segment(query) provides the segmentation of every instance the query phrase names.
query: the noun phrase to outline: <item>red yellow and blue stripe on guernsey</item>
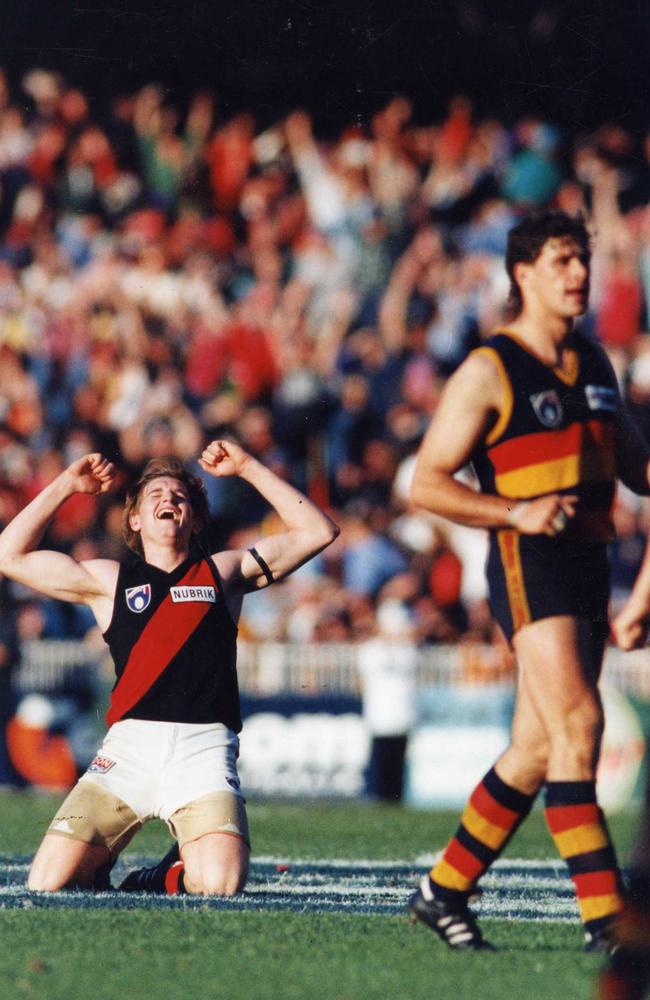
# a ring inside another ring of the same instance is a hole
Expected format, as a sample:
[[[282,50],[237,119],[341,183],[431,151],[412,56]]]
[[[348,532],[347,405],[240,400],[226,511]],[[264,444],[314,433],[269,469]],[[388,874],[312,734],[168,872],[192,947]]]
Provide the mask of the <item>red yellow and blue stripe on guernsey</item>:
[[[518,436],[501,442],[489,448],[487,454],[494,468],[496,490],[501,496],[519,499],[526,499],[546,493],[571,489],[581,483],[606,481],[615,478],[614,423],[592,420],[585,422],[576,422],[561,430],[542,431]]]

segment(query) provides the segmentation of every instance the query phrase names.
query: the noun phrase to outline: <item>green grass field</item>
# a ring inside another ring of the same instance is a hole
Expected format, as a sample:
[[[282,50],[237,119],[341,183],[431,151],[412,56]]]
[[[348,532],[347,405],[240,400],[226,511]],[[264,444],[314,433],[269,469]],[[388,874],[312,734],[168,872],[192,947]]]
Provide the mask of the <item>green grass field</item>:
[[[482,927],[499,950],[495,953],[457,954],[446,950],[425,927],[410,924],[402,913],[362,914],[257,910],[253,904],[234,910],[198,906],[192,909],[41,908],[30,901],[22,908],[2,908],[0,996],[61,1000],[170,1000],[184,996],[197,1000],[241,1000],[286,998],[328,1000],[403,998],[435,1000],[516,1000],[520,998],[588,1000],[600,959],[582,952],[578,923],[482,919]],[[440,849],[456,825],[457,815],[353,803],[252,803],[249,807],[255,857],[310,860],[316,863],[338,858],[412,862],[414,872],[422,869],[422,856]],[[59,800],[33,794],[1,794],[0,852],[5,860],[30,858]],[[510,858],[547,859],[554,855],[541,813],[534,813],[509,848]],[[162,824],[149,824],[133,843],[133,852],[155,856],[165,850],[170,838]],[[617,815],[609,822],[621,857],[626,858],[634,834],[635,818]]]

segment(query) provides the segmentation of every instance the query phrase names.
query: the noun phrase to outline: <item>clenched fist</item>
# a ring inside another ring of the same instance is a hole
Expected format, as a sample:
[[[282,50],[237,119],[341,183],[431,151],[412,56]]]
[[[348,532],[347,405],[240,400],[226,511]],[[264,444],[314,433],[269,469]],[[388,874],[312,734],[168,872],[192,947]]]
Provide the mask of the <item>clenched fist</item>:
[[[94,495],[107,493],[114,483],[116,474],[115,465],[99,453],[90,453],[72,463],[65,471],[63,475],[69,478],[72,492]]]
[[[247,452],[234,442],[226,440],[216,440],[208,444],[198,461],[202,468],[207,472],[216,477],[226,477],[241,474],[250,457]]]

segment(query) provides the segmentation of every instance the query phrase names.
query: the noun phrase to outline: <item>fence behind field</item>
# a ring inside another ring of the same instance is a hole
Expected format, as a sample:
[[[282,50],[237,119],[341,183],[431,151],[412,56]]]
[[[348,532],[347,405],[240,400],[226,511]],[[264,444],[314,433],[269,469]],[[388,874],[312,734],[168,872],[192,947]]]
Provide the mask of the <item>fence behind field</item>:
[[[239,643],[239,675],[245,724],[239,763],[240,776],[249,794],[259,795],[355,797],[365,793],[371,734],[362,713],[362,686],[358,647],[352,644]],[[417,655],[417,722],[411,731],[406,766],[406,802],[421,806],[460,805],[488,765],[507,745],[516,673],[514,661],[506,648],[462,644],[422,648]],[[79,765],[86,767],[103,732],[101,704],[106,702],[114,676],[107,648],[76,641],[25,641],[15,681],[17,697],[38,693],[53,703],[54,719],[68,719],[67,734]],[[598,790],[608,809],[623,808],[638,788],[646,734],[650,731],[650,654],[645,650],[626,655],[613,648],[607,651],[603,679],[606,726]],[[90,728],[80,741],[80,721],[87,719]]]
[[[360,682],[357,660],[357,647],[352,644],[295,644],[275,642],[256,643],[240,642],[238,662],[239,684],[243,694],[253,697],[269,697],[293,694],[303,697],[360,696]],[[425,647],[418,652],[418,684],[422,687],[468,687],[514,684],[515,666],[507,652],[493,646],[462,645]],[[15,677],[18,692],[39,691],[46,692],[59,690],[74,675],[84,670],[99,671],[108,679],[111,675],[111,664],[106,650],[81,641],[65,640],[30,640],[22,644],[20,667]],[[650,650],[641,650],[625,654],[613,648],[606,653],[603,680],[608,685],[642,700],[650,701]]]

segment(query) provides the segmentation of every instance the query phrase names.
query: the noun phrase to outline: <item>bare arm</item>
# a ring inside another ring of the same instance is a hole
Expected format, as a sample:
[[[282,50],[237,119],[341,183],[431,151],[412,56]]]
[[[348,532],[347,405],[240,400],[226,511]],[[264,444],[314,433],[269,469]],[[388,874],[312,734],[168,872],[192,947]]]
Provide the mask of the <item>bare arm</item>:
[[[418,281],[424,272],[436,261],[442,267],[444,260],[440,236],[433,228],[427,228],[420,231],[394,267],[379,309],[379,329],[386,348],[394,354],[405,348],[408,326],[407,319],[409,302]]]
[[[568,518],[574,515],[576,497],[552,494],[524,503],[485,493],[477,493],[454,478],[455,474],[469,462],[476,447],[486,436],[498,417],[502,404],[502,389],[496,365],[485,354],[475,353],[466,360],[448,381],[438,408],[418,453],[410,497],[414,504],[458,523],[470,526],[488,528],[516,527],[522,533],[555,535],[560,529],[557,517],[562,513]]]
[[[116,573],[115,564],[107,560],[96,560],[80,563],[65,554],[47,550],[35,551],[50,520],[59,508],[69,497],[78,492],[97,495],[107,492],[113,483],[114,471],[112,464],[98,454],[90,454],[76,461],[47,486],[8,524],[0,536],[0,573],[45,595],[72,602],[89,604],[95,611],[103,602],[112,601]],[[100,626],[106,615],[106,608],[101,608],[98,619]]]
[[[616,433],[617,474],[629,489],[640,495],[650,495],[650,454],[640,431],[632,419],[626,412],[622,411],[617,419]]]
[[[612,622],[612,634],[619,647],[625,651],[643,647],[647,641],[650,630],[650,538],[649,538],[641,567],[628,600]],[[616,447],[619,476],[630,489],[642,495],[650,494],[650,464],[647,448],[636,425],[628,415],[623,412],[617,425]]]
[[[390,352],[397,353],[405,347],[407,333],[407,316],[409,300],[422,269],[419,261],[410,247],[395,265],[379,308],[379,330],[385,345]]]
[[[237,553],[220,553],[214,557],[223,576],[230,576],[235,565],[251,590],[259,588],[290,573],[330,544],[338,536],[339,528],[301,493],[231,441],[220,440],[211,442],[203,452],[199,462],[204,470],[215,476],[238,476],[251,485],[271,504],[285,525],[285,530],[260,540],[254,547],[263,564],[268,568],[268,575],[260,562],[248,551]]]
[[[626,651],[642,647],[646,644],[650,627],[650,537],[647,543],[643,561],[630,595],[622,609],[612,621],[612,634],[619,647]]]
[[[617,410],[615,416],[615,436],[616,474],[627,487],[639,495],[650,495],[650,451],[637,424],[627,410],[617,390]],[[616,374],[604,349],[599,345],[597,349],[604,364],[609,368],[613,385],[617,384]]]

